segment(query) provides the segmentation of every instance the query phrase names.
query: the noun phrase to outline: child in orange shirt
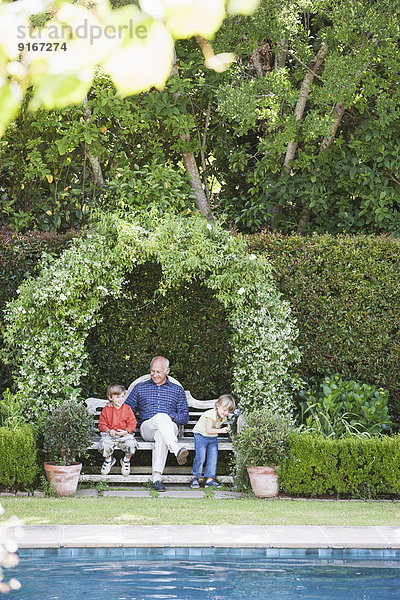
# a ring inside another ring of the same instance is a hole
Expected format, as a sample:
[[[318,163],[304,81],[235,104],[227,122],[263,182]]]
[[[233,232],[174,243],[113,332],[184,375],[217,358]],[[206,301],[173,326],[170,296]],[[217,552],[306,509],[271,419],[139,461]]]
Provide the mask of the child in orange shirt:
[[[98,427],[101,433],[101,438],[99,443],[98,450],[103,454],[104,460],[101,470],[101,475],[108,475],[116,460],[113,456],[113,452],[117,448],[121,449],[125,456],[120,460],[121,468],[121,474],[127,477],[130,473],[130,460],[136,449],[137,443],[134,437],[134,432],[136,425],[136,418],[131,408],[125,404],[125,395],[126,389],[123,385],[117,384],[108,385],[107,392],[109,404],[103,408],[99,418]]]

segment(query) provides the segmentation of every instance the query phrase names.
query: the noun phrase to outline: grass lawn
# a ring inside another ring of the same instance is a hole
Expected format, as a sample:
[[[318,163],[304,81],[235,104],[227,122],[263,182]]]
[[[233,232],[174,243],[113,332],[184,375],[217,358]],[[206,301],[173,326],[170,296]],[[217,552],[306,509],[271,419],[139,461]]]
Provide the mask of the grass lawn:
[[[278,499],[263,500],[255,498],[214,499],[210,498],[192,499],[181,499],[162,497],[152,498],[84,497],[62,498],[4,497],[0,499],[5,511],[3,519],[15,515],[22,519],[26,525],[65,524],[129,524],[152,525],[205,524],[245,524],[266,525],[270,524],[301,525],[339,525],[343,526],[380,525],[400,525],[400,502],[373,502],[355,501],[351,502],[300,500],[293,501]]]

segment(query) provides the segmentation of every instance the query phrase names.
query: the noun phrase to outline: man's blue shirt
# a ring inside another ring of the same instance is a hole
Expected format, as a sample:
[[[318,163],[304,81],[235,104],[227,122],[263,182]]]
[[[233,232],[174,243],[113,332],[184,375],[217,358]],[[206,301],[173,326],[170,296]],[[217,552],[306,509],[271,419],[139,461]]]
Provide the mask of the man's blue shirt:
[[[175,423],[179,425],[187,423],[189,419],[188,407],[185,393],[182,387],[168,380],[168,376],[166,380],[161,386],[157,386],[151,379],[137,384],[131,391],[125,402],[125,403],[131,407],[134,413],[138,413],[138,426],[158,413],[165,413],[169,415]]]

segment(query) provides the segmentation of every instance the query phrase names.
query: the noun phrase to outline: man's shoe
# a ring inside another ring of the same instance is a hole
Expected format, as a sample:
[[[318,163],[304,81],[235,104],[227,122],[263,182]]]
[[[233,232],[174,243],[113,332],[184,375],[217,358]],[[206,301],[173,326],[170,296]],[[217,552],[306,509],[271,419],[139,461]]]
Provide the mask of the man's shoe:
[[[205,487],[212,487],[219,488],[222,486],[213,479],[209,479],[211,480],[205,482]]]
[[[152,483],[152,488],[158,492],[162,492],[166,491],[166,488],[161,481],[162,480],[158,480]]]
[[[193,489],[195,489],[200,487],[199,481],[197,477],[193,477],[191,481],[190,486]]]
[[[112,467],[116,462],[116,459],[113,457],[108,461],[105,460],[102,465],[101,470],[101,475],[107,475],[109,474]]]
[[[130,461],[128,461],[123,458],[120,460],[121,468],[121,474],[126,477],[130,475]]]
[[[188,450],[186,448],[182,447],[178,452],[176,456],[178,464],[181,465],[185,464],[187,461],[188,454]]]

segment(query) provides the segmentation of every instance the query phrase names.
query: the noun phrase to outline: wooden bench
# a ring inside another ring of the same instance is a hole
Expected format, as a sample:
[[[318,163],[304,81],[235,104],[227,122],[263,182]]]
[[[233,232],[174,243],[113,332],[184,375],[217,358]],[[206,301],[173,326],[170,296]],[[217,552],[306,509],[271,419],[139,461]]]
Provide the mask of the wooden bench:
[[[96,482],[107,481],[111,483],[145,483],[151,479],[151,454],[146,462],[146,466],[139,466],[135,464],[136,453],[131,459],[131,474],[127,477],[121,475],[119,466],[113,467],[109,475],[91,474],[81,473],[80,482]],[[178,441],[189,450],[194,451],[194,436],[192,430],[198,419],[204,411],[214,408],[216,400],[198,400],[192,397],[190,391],[185,391],[189,409],[189,423],[179,426]],[[166,465],[163,476],[163,482],[168,483],[189,483],[192,477],[191,473],[193,454],[189,456],[187,464],[182,466],[176,465]],[[89,413],[92,414],[97,428],[98,421],[101,411],[108,401],[106,399],[88,398],[86,402]],[[221,434],[218,441],[219,453],[233,452],[232,442],[227,434]],[[135,437],[138,443],[137,451],[152,451],[155,442],[144,441],[140,436],[139,427],[135,431]],[[217,473],[217,479],[222,483],[233,483],[233,478],[229,475]],[[125,396],[127,396],[136,384],[149,379],[151,375],[145,375],[134,381],[129,387]],[[100,433],[94,440],[88,450],[97,450],[100,437]],[[171,382],[181,385],[176,379],[169,377]]]

